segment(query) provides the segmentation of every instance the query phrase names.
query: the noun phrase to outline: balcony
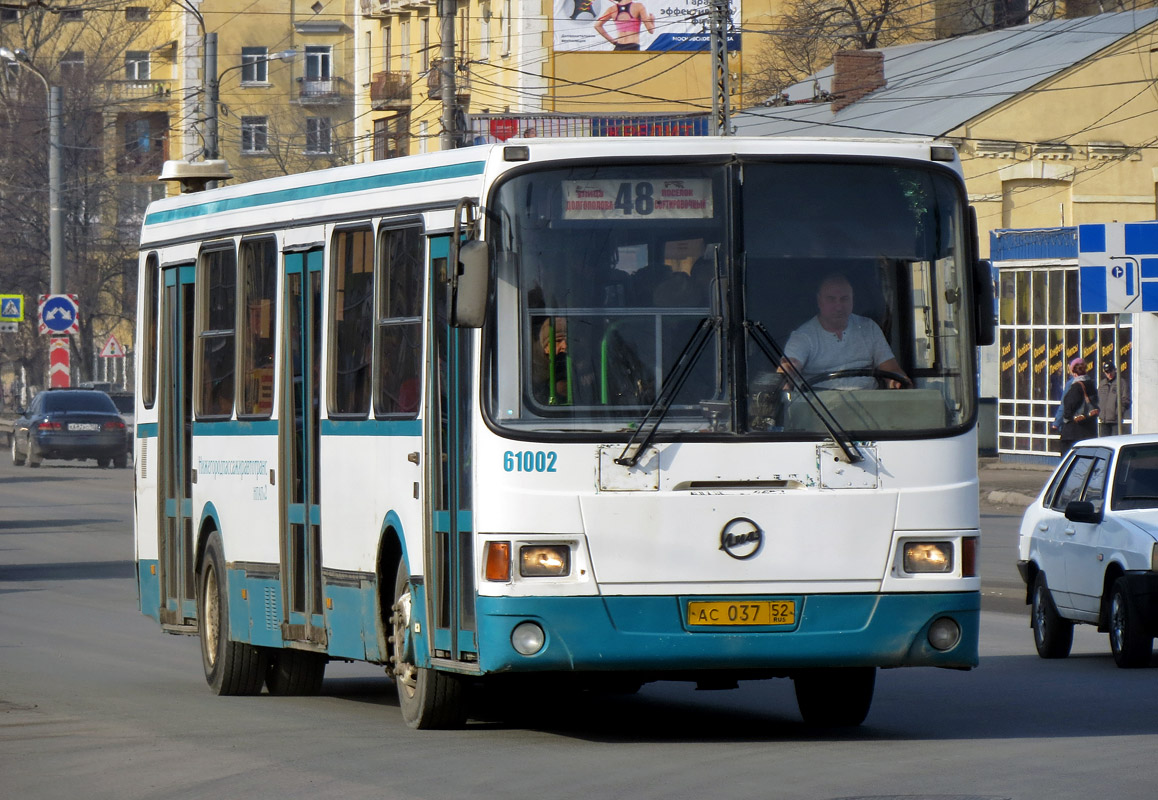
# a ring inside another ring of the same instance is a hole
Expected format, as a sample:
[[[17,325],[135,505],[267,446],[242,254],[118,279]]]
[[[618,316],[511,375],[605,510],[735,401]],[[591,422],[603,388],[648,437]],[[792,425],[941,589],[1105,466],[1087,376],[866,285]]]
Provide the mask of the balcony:
[[[111,98],[114,102],[167,103],[171,97],[172,81],[147,79],[147,80],[107,80],[105,84]]]
[[[401,5],[401,0],[361,0],[362,17],[383,17],[398,11]]]
[[[341,103],[345,98],[342,91],[343,78],[314,79],[298,78],[299,90],[298,101],[299,105],[331,105]]]
[[[382,71],[374,74],[370,89],[371,106],[373,110],[407,110],[412,106],[412,99],[411,72],[390,72]]]
[[[469,103],[471,92],[469,71],[461,64],[455,72],[455,86],[456,102],[463,106]],[[441,100],[441,59],[431,59],[431,65],[427,73],[427,83],[428,97],[433,100]]]

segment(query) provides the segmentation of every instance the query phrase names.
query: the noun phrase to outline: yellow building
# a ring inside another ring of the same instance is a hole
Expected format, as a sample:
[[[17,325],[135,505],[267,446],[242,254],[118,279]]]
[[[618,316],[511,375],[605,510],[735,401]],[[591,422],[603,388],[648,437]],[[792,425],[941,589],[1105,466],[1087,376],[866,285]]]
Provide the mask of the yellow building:
[[[448,0],[454,9],[454,69],[460,143],[501,140],[513,135],[628,135],[660,131],[667,133],[707,133],[707,119],[691,127],[681,120],[689,115],[706,116],[712,109],[715,83],[702,5],[688,0],[667,4],[663,13],[657,3],[626,3],[621,11],[608,0]],[[368,76],[365,90],[359,94],[354,113],[360,129],[359,161],[440,149],[444,126],[440,77],[442,21],[437,0],[360,0],[355,37],[358,42],[356,74]],[[733,2],[733,32],[727,60],[731,103],[738,105],[744,89],[743,52],[737,27],[752,22],[766,27],[779,0]]]
[[[181,142],[174,156],[192,160],[206,154],[212,144],[214,89],[218,96],[216,120],[218,155],[226,160],[237,180],[248,180],[351,163],[354,149],[353,98],[355,93],[352,0],[318,0],[311,5],[290,0],[255,0],[242,5],[222,0],[183,0],[180,12],[179,56],[181,95],[185,100],[177,135]],[[216,38],[215,69],[206,62],[214,58],[212,39]]]

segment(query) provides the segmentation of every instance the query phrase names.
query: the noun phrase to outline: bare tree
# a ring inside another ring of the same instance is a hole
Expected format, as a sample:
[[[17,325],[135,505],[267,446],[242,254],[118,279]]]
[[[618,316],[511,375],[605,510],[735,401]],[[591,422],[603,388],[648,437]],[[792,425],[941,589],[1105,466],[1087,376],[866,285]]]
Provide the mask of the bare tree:
[[[4,20],[0,33],[7,48],[24,50],[28,65],[10,65],[0,73],[0,114],[3,172],[0,178],[0,285],[5,293],[23,293],[29,312],[19,334],[6,340],[6,359],[27,370],[30,382],[40,383],[46,374],[48,339],[36,333],[36,298],[49,291],[48,166],[49,142],[45,86],[30,70],[38,71],[50,85],[62,87],[61,137],[64,291],[78,295],[81,308],[79,336],[73,337],[72,382],[88,379],[94,341],[133,316],[136,278],[136,251],[143,204],[164,191],[153,186],[164,156],[168,136],[167,82],[149,80],[148,58],[159,42],[148,21],[164,4],[142,0],[129,13],[123,3],[92,0],[82,3],[33,5]]]

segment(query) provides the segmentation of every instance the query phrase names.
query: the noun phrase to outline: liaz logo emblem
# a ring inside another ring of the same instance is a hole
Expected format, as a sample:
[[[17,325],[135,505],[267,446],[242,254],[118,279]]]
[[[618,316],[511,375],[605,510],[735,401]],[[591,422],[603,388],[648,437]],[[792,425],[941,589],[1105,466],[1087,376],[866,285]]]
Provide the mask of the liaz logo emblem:
[[[720,549],[737,560],[745,560],[753,557],[759,552],[763,543],[763,531],[755,522],[748,518],[740,517],[728,522],[723,528],[720,535]]]

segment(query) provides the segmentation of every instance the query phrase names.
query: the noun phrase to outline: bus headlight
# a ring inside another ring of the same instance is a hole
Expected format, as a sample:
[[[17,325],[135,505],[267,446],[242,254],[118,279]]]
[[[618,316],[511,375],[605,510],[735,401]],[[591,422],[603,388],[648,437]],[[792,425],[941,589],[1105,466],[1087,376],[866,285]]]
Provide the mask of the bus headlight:
[[[903,552],[903,568],[906,573],[948,573],[953,571],[953,546],[951,542],[905,542]]]
[[[570,574],[570,547],[566,545],[528,545],[520,547],[520,575],[524,577],[564,577]]]

